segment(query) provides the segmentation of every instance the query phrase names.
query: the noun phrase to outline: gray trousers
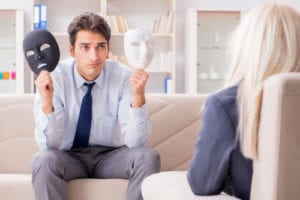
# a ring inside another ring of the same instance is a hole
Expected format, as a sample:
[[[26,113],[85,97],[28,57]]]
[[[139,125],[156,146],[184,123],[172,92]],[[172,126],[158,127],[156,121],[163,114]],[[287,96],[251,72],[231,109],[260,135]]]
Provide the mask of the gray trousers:
[[[124,146],[118,148],[99,146],[92,146],[84,148],[76,149],[67,151],[49,150],[39,152],[34,158],[31,164],[32,172],[32,183],[34,190],[36,200],[67,200],[67,189],[66,182],[70,180],[84,178],[116,178],[129,179],[129,182],[127,192],[127,200],[142,200],[141,191],[141,184],[144,178],[151,174],[159,171],[160,167],[160,158],[156,151],[150,148],[144,147],[129,148]]]

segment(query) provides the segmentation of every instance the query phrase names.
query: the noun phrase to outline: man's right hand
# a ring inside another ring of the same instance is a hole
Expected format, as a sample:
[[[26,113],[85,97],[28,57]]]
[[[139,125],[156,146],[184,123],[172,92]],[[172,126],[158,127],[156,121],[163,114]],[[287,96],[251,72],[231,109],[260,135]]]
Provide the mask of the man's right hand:
[[[41,96],[42,100],[42,111],[46,114],[52,113],[54,111],[52,102],[53,100],[53,95],[54,89],[52,79],[50,73],[50,72],[44,70],[42,71],[41,71],[39,75],[35,81],[35,84]]]

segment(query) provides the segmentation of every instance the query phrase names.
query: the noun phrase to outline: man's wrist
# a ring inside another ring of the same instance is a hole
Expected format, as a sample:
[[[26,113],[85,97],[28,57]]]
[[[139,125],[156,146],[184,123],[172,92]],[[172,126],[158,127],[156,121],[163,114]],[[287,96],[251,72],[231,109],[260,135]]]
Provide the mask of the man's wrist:
[[[46,102],[48,103],[43,103],[42,106],[42,110],[45,114],[49,114],[53,112],[54,110],[52,103],[53,102]]]
[[[131,107],[135,108],[140,107],[142,107],[145,103],[145,95],[135,95],[133,99],[133,101],[131,105]]]

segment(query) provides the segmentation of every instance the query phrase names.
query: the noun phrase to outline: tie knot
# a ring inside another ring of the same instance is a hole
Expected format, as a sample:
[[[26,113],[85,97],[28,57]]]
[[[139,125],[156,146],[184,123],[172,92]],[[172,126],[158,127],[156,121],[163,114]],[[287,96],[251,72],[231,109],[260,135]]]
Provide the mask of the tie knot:
[[[84,83],[84,85],[88,87],[88,92],[90,92],[93,87],[95,83],[95,82],[91,83]]]

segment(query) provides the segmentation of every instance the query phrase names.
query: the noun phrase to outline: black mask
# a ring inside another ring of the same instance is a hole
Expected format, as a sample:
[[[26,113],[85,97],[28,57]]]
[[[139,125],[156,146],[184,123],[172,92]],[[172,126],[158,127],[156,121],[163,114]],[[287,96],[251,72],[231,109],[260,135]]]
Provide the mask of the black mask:
[[[28,64],[33,72],[38,75],[42,70],[45,70],[51,72],[53,71],[58,63],[60,56],[59,48],[57,43],[54,37],[49,31],[45,30],[33,30],[26,35],[23,41],[23,50]]]

